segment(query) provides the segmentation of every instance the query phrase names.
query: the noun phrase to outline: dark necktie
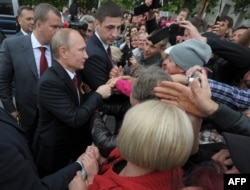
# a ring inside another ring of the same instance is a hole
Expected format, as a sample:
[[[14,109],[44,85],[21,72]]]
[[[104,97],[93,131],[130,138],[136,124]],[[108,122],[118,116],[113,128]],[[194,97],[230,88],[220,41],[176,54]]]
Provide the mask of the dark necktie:
[[[77,93],[78,101],[78,103],[80,103],[79,100],[80,101],[78,89],[78,80],[75,74],[73,80],[73,81],[75,89]]]
[[[73,80],[75,89],[78,90],[78,80],[75,74]]]
[[[110,61],[113,67],[113,62],[112,57],[111,50],[110,46],[108,46],[107,51]]]
[[[48,63],[45,55],[46,48],[44,47],[39,47],[40,51],[41,51],[40,64],[40,76],[42,76],[42,75],[48,67]]]

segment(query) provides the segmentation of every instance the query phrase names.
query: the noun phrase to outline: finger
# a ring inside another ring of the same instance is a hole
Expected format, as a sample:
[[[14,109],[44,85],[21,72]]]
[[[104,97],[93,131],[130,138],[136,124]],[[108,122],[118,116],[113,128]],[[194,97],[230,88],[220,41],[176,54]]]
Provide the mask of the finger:
[[[196,65],[192,67],[186,71],[186,76],[192,76],[196,70],[200,70],[203,68],[197,65]]]
[[[234,165],[233,164],[233,160],[230,158],[225,160],[224,161],[223,163],[228,166]]]
[[[177,95],[175,95],[174,91],[172,94],[170,90],[169,91],[165,89],[159,90],[158,92],[158,88],[162,88],[161,87],[157,87],[156,91],[157,90],[156,92],[155,90],[155,96],[157,96],[159,98],[169,100],[175,100],[177,99]]]
[[[176,92],[178,93],[182,92],[182,91],[185,86],[179,83],[167,81],[162,81],[160,85],[160,87],[164,87],[168,90],[171,89],[171,90]]]
[[[227,171],[228,170],[226,165],[223,164],[219,162],[215,162],[215,163],[219,168],[220,172],[223,173]]]
[[[132,77],[127,75],[125,75],[120,78],[127,80],[132,80]]]
[[[240,174],[240,171],[236,168],[235,164],[231,169],[226,171],[225,174]]]
[[[198,96],[200,94],[201,90],[201,84],[199,79],[197,78],[196,78],[189,84],[191,85],[189,85],[194,95],[194,96]]]
[[[161,99],[161,103],[162,101],[163,103],[172,105],[179,106],[177,102],[172,100]]]
[[[203,68],[201,71],[202,72],[196,72],[196,76],[199,78],[199,82],[200,82],[202,88],[206,89],[210,89],[210,87],[207,79],[206,72]]]

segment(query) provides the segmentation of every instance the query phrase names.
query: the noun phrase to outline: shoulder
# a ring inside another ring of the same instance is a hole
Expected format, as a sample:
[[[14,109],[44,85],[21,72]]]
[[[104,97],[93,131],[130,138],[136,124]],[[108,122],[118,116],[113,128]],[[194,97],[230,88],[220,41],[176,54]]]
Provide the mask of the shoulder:
[[[21,36],[14,36],[8,37],[3,41],[2,45],[3,47],[6,46],[11,46],[12,48],[12,45],[14,49],[18,48],[22,46],[27,46],[27,44],[30,48],[31,46],[31,39],[30,35],[23,35]]]

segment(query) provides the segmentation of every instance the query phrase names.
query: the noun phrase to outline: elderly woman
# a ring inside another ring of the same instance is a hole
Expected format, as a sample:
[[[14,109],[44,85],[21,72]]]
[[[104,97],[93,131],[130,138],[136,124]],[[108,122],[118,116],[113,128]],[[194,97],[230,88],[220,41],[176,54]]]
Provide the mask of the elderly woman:
[[[93,151],[93,147],[87,149],[86,156],[83,160],[84,166],[88,175],[87,180],[84,181],[79,172],[69,185],[69,190],[83,190],[87,189],[92,190],[117,189],[136,190],[147,189],[161,190],[172,189],[180,189],[182,185],[182,172],[181,167],[187,160],[191,152],[194,138],[192,125],[188,117],[184,111],[175,106],[164,104],[158,100],[150,100],[132,107],[126,114],[117,141],[117,148],[112,151],[108,159],[104,162],[98,176],[97,173],[97,158],[99,161],[97,151]]]

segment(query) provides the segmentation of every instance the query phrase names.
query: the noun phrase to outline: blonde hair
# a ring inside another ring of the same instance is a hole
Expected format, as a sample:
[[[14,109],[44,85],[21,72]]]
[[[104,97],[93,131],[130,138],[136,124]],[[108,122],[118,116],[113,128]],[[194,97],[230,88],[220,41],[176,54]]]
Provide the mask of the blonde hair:
[[[123,158],[141,167],[147,168],[160,171],[183,166],[190,155],[192,149],[194,136],[193,133],[193,129],[190,121],[185,112],[176,106],[164,104],[158,100],[150,100],[139,104],[130,109],[126,114],[117,140],[117,146]]]
[[[110,46],[112,57],[113,62],[116,64],[120,62],[123,54],[122,52],[118,47],[114,46]]]

